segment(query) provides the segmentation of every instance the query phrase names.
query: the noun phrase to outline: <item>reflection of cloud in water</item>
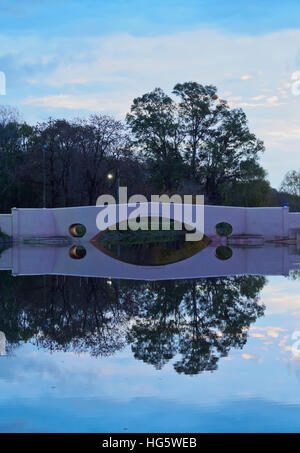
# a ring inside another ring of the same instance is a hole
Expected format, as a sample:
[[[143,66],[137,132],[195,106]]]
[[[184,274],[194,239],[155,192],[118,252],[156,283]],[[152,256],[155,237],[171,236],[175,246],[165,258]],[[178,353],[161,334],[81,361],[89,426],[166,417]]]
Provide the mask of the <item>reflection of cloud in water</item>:
[[[254,358],[254,356],[253,355],[244,353],[243,355],[242,353],[242,358],[246,360],[249,360]]]
[[[292,311],[294,315],[300,315],[300,300],[299,296],[300,284],[300,280],[280,279],[271,278],[271,282],[264,288],[261,295],[265,305],[266,305],[266,315],[283,314]]]
[[[292,356],[288,362],[288,368],[289,372],[293,373],[295,376],[299,384],[300,384],[300,356]]]
[[[266,335],[270,337],[277,338],[279,337],[281,332],[286,332],[284,331],[288,330],[280,327],[268,326],[263,327],[255,326],[251,326],[250,329],[251,331],[255,330],[257,330],[265,333],[264,334],[251,332],[250,335],[250,336],[255,337],[261,339],[266,339]]]
[[[27,432],[26,427],[27,429],[27,424],[26,420],[20,419],[18,420],[13,421],[6,423],[0,423],[0,433],[20,433]]]

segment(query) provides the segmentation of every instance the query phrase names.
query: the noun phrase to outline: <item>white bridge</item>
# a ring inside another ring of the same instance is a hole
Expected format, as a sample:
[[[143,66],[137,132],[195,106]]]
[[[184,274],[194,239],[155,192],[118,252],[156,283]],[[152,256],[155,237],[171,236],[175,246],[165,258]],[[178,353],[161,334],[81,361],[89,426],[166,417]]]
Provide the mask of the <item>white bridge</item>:
[[[265,240],[275,240],[285,238],[296,239],[300,232],[300,213],[290,213],[288,207],[268,207],[256,208],[213,206],[206,205],[203,207],[204,233],[208,236],[216,235],[215,226],[221,222],[228,222],[232,227],[232,235],[259,235]],[[32,237],[71,237],[69,232],[70,226],[77,223],[85,225],[86,233],[84,239],[88,241],[100,232],[96,224],[96,219],[103,206],[89,206],[85,207],[57,208],[51,209],[22,209],[13,208],[11,214],[0,215],[0,231],[12,236],[14,241]],[[122,221],[127,219],[128,215],[123,213],[116,221]],[[170,211],[170,218],[176,218],[175,207]],[[145,203],[150,210],[156,203]],[[165,207],[165,203],[160,203],[160,213]],[[109,205],[112,211],[116,205]],[[192,205],[192,209],[196,211],[196,205]],[[134,209],[129,204],[129,209]]]
[[[270,208],[251,208],[204,206],[204,233],[212,238],[212,244],[200,252],[182,261],[160,266],[144,266],[126,263],[101,252],[90,242],[99,232],[96,223],[97,214],[104,208],[102,206],[49,209],[13,209],[11,215],[0,215],[1,231],[13,237],[14,246],[0,253],[0,270],[11,270],[14,275],[64,275],[111,278],[154,280],[192,278],[247,274],[258,275],[288,275],[290,270],[300,270],[300,254],[298,237],[300,233],[300,213],[290,213],[288,207]],[[219,222],[228,222],[232,227],[232,234],[229,239],[234,239],[234,237],[255,235],[261,238],[260,246],[252,247],[243,247],[231,246],[233,253],[230,259],[223,261],[216,257],[215,252],[218,242],[215,227]],[[83,259],[72,259],[69,252],[73,244],[85,246],[86,254]],[[85,225],[86,232],[83,237],[73,237],[69,228],[76,224]],[[56,238],[66,240],[55,246],[51,245],[51,240]],[[280,245],[280,241],[289,239],[293,240],[293,244]],[[126,215],[123,219],[119,217],[118,221],[125,220]],[[170,217],[176,218],[171,213]]]

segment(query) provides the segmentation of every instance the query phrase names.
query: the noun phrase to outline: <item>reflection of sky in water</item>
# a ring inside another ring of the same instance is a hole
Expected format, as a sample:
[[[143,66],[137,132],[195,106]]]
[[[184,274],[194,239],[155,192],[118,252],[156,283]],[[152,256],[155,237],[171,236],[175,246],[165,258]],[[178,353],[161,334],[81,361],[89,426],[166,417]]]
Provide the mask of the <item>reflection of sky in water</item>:
[[[108,358],[92,358],[88,355],[58,352],[51,354],[45,350],[37,350],[34,346],[27,344],[15,349],[12,357],[0,357],[0,431],[13,431],[120,432],[127,427],[129,432],[146,431],[170,432],[207,431],[300,431],[300,359],[293,358],[291,352],[291,335],[294,330],[300,330],[300,281],[293,281],[280,277],[268,278],[268,283],[263,290],[261,300],[266,306],[265,316],[258,319],[251,327],[247,344],[242,350],[231,350],[228,357],[220,359],[218,369],[212,373],[206,372],[196,376],[177,375],[171,362],[158,371],[150,365],[134,359],[129,347]]]

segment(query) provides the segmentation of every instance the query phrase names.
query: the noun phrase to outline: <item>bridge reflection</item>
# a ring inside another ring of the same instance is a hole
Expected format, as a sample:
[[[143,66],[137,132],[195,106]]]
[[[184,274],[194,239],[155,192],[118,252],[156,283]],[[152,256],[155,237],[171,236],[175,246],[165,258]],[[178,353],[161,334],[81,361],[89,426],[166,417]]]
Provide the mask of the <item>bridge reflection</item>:
[[[239,275],[288,275],[291,270],[300,270],[300,252],[296,245],[277,245],[271,244],[263,246],[247,247],[230,246],[230,253],[224,255],[226,259],[221,259],[217,252],[218,247],[208,246],[194,255],[181,261],[165,265],[151,266],[146,266],[126,263],[104,253],[87,241],[83,246],[78,242],[77,247],[80,251],[82,259],[73,259],[70,252],[70,246],[65,245],[60,247],[31,245],[17,245],[4,251],[0,256],[0,270],[11,270],[14,275],[62,275],[142,280],[157,280],[180,279]],[[80,249],[84,248],[84,252]]]

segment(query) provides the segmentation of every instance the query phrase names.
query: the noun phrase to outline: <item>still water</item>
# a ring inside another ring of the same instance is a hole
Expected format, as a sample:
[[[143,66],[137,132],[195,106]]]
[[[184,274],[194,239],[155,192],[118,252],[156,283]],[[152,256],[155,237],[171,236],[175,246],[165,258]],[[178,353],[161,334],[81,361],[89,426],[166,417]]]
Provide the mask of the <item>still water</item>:
[[[3,264],[0,274],[0,419],[0,432],[300,432],[300,349],[297,340],[300,336],[300,281],[298,253],[289,247],[256,249],[234,248],[232,258],[226,261],[218,260],[210,247],[189,259],[169,266],[142,268],[138,275],[130,263],[120,263],[91,246],[83,260],[71,260],[67,249],[34,247],[5,251],[0,260]]]

